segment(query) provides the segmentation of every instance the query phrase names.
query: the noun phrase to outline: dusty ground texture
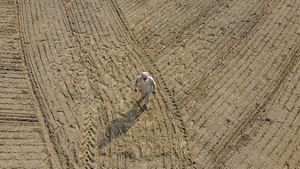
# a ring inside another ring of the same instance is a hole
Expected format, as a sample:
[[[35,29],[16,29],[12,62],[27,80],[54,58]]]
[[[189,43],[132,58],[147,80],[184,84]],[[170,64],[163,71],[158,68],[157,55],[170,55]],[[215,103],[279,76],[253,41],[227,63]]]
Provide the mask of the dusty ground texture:
[[[252,169],[300,169],[300,0],[294,0],[143,0],[0,0],[0,168],[108,168],[139,168]],[[132,91],[132,86],[137,75],[141,70],[148,70],[158,82],[158,93],[152,98],[150,110],[145,111],[137,101],[138,95]]]

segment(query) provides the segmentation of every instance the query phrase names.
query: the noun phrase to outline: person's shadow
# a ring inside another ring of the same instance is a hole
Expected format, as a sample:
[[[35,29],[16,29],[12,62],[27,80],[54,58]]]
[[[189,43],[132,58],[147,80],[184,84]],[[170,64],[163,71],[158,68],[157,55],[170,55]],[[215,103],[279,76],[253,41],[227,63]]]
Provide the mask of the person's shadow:
[[[125,133],[135,124],[136,120],[146,109],[143,105],[143,107],[141,107],[139,101],[138,101],[133,104],[133,105],[126,113],[123,117],[113,120],[108,126],[102,138],[99,143],[99,148],[101,153],[102,153],[104,152],[104,148],[114,139],[119,137],[123,134]]]

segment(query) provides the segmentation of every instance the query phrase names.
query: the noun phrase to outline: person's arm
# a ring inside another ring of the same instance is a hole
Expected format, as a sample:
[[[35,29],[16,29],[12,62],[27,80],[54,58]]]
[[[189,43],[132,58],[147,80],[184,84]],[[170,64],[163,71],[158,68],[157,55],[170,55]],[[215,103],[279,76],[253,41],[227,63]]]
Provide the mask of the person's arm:
[[[153,94],[157,93],[156,92],[157,86],[155,81],[153,80],[155,79],[152,79],[153,87]]]
[[[134,91],[137,91],[138,87],[139,80],[139,76],[135,81],[134,87]]]

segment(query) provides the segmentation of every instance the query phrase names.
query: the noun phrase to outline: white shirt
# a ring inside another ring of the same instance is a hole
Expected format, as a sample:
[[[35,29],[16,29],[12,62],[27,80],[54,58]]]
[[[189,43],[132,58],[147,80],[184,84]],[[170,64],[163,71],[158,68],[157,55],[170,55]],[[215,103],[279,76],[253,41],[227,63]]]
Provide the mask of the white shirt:
[[[152,77],[150,76],[149,75],[146,81],[141,78],[143,77],[139,76],[136,80],[135,85],[135,89],[137,89],[142,92],[146,94],[149,93],[155,92],[156,90],[156,83]]]

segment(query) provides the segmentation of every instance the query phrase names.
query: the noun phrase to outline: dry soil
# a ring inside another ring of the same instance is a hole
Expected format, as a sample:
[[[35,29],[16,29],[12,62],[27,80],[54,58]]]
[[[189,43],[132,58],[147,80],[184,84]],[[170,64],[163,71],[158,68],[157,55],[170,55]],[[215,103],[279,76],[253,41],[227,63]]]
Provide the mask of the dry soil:
[[[48,168],[53,169],[72,168],[138,169],[145,168],[229,169],[300,169],[300,0],[121,0],[0,0],[0,168]],[[149,71],[158,84],[158,92],[152,97],[150,109],[145,110],[137,100],[139,95],[133,92],[133,84],[140,71]]]

